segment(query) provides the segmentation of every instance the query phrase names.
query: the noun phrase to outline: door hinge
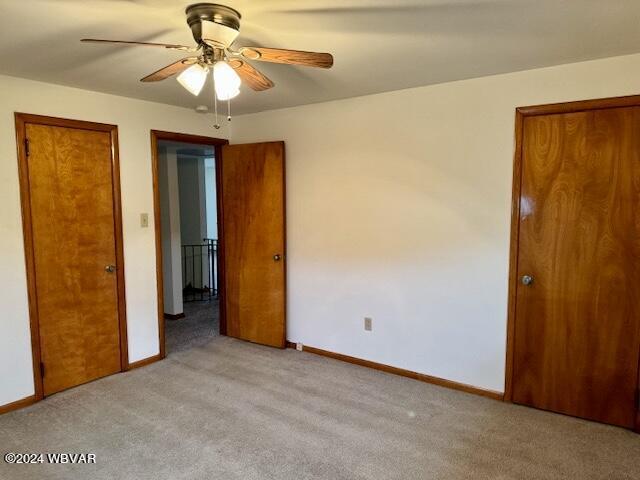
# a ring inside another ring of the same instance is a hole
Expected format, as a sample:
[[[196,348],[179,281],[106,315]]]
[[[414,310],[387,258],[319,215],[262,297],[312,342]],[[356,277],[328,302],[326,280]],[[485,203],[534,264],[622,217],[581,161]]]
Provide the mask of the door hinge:
[[[44,377],[45,373],[45,367],[43,362],[40,362],[41,376],[42,377]]]
[[[25,138],[25,153],[27,157],[30,155],[30,146],[29,139],[27,138]]]

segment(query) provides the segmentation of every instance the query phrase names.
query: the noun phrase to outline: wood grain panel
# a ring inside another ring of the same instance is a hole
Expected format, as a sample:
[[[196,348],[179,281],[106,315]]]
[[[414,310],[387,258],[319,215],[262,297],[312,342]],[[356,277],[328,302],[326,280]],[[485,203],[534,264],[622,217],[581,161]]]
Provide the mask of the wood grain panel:
[[[512,393],[514,402],[630,428],[635,426],[640,336],[640,211],[637,207],[640,201],[640,107],[625,107],[524,117],[522,147],[522,172],[519,205],[518,243],[513,342],[513,372]],[[519,282],[523,275],[531,275],[535,280],[527,287]]]
[[[517,266],[519,246],[519,222],[521,185],[522,143],[524,117],[521,112],[516,111],[515,122],[515,151],[512,184],[511,223],[510,238],[509,271],[508,311],[507,334],[504,401],[513,401],[513,348],[515,332],[515,316],[516,294],[518,284],[517,275]]]
[[[122,367],[120,344],[121,340],[118,285],[119,272],[106,273],[105,265],[118,265],[118,255],[113,173],[112,168],[112,139],[109,132],[27,123],[25,128],[30,150],[27,163],[32,237],[41,360],[45,367],[43,374],[44,396],[73,386],[120,371]]]
[[[571,113],[612,108],[631,107],[640,106],[640,95],[625,96],[597,99],[592,99],[541,105],[521,107],[517,108],[517,114],[524,116],[529,116],[546,115],[562,113]]]
[[[128,41],[117,40],[99,39],[92,39],[86,38],[81,40],[81,42],[90,43],[94,43],[111,45],[124,46],[139,46],[158,47],[168,49],[186,51],[191,51],[193,47],[175,44],[168,44],[148,42]]]
[[[333,56],[328,53],[312,52],[282,49],[255,47],[244,47],[240,49],[242,55],[249,59],[285,64],[299,65],[323,68],[330,68],[333,64]]]
[[[228,63],[238,74],[241,78],[243,82],[247,84],[251,88],[256,91],[263,91],[271,88],[275,85],[271,80],[247,62],[239,59],[231,59]]]
[[[156,71],[144,77],[139,81],[144,82],[155,82],[164,80],[172,76],[180,73],[196,63],[198,58],[194,57],[188,57],[183,59],[179,60]]]
[[[285,348],[285,236],[284,145],[283,141],[269,143],[222,146],[221,173],[222,219],[225,269],[224,282],[226,327],[227,335],[262,344]],[[274,255],[281,255],[281,261],[274,261]]]

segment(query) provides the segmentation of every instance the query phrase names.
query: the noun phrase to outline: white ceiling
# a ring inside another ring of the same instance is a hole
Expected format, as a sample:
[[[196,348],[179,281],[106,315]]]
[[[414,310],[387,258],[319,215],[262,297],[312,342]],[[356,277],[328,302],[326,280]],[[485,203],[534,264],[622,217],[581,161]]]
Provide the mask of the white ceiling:
[[[245,113],[375,93],[486,75],[640,52],[640,0],[240,0],[227,0],[227,4],[243,13],[241,35],[235,46],[252,45],[330,52],[335,56],[334,68],[327,70],[253,62],[277,84],[271,91],[257,93],[245,88],[232,105],[233,113]],[[183,11],[190,1],[171,0],[0,0],[0,73],[187,107],[210,103],[210,89],[197,98],[184,91],[173,79],[155,84],[141,84],[138,80],[145,75],[184,56],[183,52],[141,47],[121,47],[81,44],[78,39],[88,37],[193,44]]]

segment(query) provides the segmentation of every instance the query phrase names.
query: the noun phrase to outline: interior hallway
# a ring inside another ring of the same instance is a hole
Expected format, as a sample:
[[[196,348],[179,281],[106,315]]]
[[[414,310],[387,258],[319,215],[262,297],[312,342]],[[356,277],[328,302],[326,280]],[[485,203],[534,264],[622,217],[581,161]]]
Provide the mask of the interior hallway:
[[[165,330],[166,352],[169,354],[190,349],[191,348],[205,345],[219,334],[219,300],[214,298],[210,301],[203,301],[185,302],[183,308],[185,317],[178,320],[169,320],[165,319]]]
[[[0,416],[0,436],[5,452],[95,452],[97,465],[0,465],[0,478],[159,480],[166,479],[351,479],[518,479],[633,479],[640,470],[640,444],[636,433],[617,428],[478,397],[295,350],[278,350],[216,335],[204,345],[176,352],[161,362],[62,392],[30,407]]]

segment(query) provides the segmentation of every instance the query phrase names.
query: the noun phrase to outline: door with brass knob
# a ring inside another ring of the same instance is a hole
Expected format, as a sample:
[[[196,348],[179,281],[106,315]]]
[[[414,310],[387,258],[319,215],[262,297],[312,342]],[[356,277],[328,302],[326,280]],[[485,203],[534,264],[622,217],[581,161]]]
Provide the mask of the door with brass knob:
[[[233,337],[261,344],[285,348],[285,283],[286,265],[285,232],[284,142],[265,143],[241,145],[226,145],[222,148],[220,184],[222,215],[221,237],[224,254],[223,296],[224,314],[221,324],[221,332]]]
[[[527,113],[519,112],[518,148],[514,198],[519,199],[518,209],[514,210],[514,268],[518,275],[513,290],[513,309],[510,332],[512,349],[511,378],[507,380],[506,396],[516,403],[629,428],[640,428],[637,393],[639,384],[638,355],[640,348],[640,220],[637,206],[640,202],[640,101],[615,108],[607,99],[600,108],[567,105],[527,109]]]
[[[29,152],[20,152],[21,195],[31,211],[23,227],[32,234],[24,246],[29,258],[27,267],[30,283],[38,287],[29,291],[31,301],[38,306],[32,313],[33,336],[39,347],[34,349],[36,396],[43,397],[121,371],[127,364],[124,280],[116,267],[123,266],[117,153],[116,126],[17,114],[17,134],[29,140]]]

